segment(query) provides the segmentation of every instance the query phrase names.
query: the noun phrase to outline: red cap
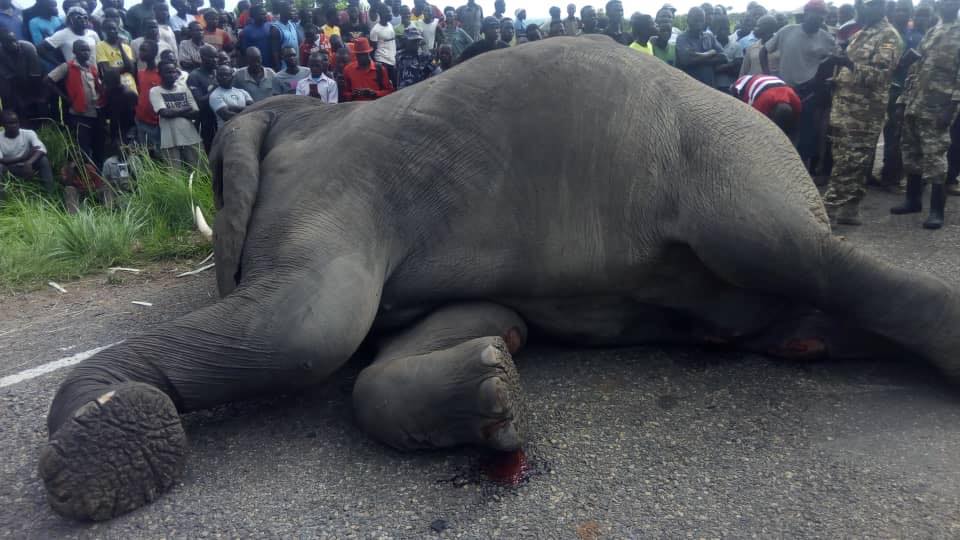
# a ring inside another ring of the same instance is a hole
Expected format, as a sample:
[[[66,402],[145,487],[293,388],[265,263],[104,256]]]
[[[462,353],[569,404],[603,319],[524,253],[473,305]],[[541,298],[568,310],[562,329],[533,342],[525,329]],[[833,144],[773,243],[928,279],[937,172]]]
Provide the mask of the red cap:
[[[825,13],[827,12],[827,8],[826,3],[822,0],[809,0],[804,7],[804,11],[813,11],[811,10],[821,11]]]
[[[367,38],[360,37],[353,40],[354,46],[354,52],[358,54],[365,53],[369,53],[374,51],[370,44]],[[823,4],[822,0],[814,0],[819,1]]]

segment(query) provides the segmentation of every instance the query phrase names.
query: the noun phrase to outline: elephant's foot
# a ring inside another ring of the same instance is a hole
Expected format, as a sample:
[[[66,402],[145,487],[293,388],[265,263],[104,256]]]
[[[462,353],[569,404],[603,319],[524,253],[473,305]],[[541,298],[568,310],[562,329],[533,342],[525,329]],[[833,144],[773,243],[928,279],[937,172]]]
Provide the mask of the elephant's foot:
[[[509,350],[511,346],[500,339],[481,338],[491,341],[480,352],[480,363],[487,369],[488,377],[481,383],[478,394],[479,412],[480,443],[500,451],[519,449],[522,443],[522,432],[519,425],[522,420],[519,414],[522,401],[522,391],[519,378]]]
[[[140,383],[124,383],[82,406],[53,434],[40,456],[39,472],[47,491],[49,501],[54,510],[65,516],[81,520],[105,520],[133,510],[154,500],[171,487],[181,468],[186,450],[186,437],[176,408],[167,395],[152,386]]]
[[[472,444],[502,451],[517,450],[523,442],[522,414],[522,394],[519,378],[506,343],[501,337],[481,337],[447,349],[417,356],[379,360],[365,370],[358,379],[354,392],[354,403],[359,421],[370,434],[389,445],[403,449],[433,448]]]

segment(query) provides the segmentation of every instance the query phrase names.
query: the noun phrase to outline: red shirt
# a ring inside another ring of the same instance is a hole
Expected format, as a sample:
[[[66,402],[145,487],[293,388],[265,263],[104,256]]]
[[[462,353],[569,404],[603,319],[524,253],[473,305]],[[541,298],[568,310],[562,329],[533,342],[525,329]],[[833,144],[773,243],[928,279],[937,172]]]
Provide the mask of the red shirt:
[[[250,11],[249,9],[242,12],[237,19],[237,28],[240,29],[244,28],[252,19],[250,19]],[[266,21],[270,23],[273,19],[271,14],[267,13],[266,16]]]
[[[795,91],[782,80],[775,76],[763,75],[746,75],[737,79],[731,88],[734,95],[766,116],[770,114],[776,105],[780,103],[786,103],[790,105],[795,119],[799,119],[802,108],[802,103]]]
[[[232,40],[228,32],[222,29],[218,28],[211,32],[205,30],[203,33],[203,41],[207,44],[214,46],[218,51],[222,51],[224,47],[232,45]]]
[[[320,51],[321,49],[318,45],[304,40],[299,47],[299,62],[301,66],[308,66],[309,61],[309,57],[312,53],[316,51]],[[323,38],[321,34],[321,41]]]
[[[353,63],[356,61],[355,46],[354,42],[349,42],[345,44],[348,49],[350,53],[349,57],[350,59],[348,63]],[[327,50],[330,65],[332,66],[336,65],[336,53],[331,49]],[[303,65],[307,65],[306,63]]]
[[[343,72],[345,92],[340,98],[341,101],[365,101],[375,99],[392,93],[394,89],[386,68],[373,62],[366,68],[361,68],[357,62],[352,62],[345,67]],[[370,89],[376,93],[376,97],[353,97],[352,92],[357,89]],[[378,83],[377,70],[381,70],[380,79],[382,86]]]
[[[103,186],[104,182],[98,173],[96,167],[89,163],[85,163],[84,167],[86,174],[85,178],[72,166],[72,162],[69,162],[61,168],[61,180],[65,185],[73,187],[82,192],[92,191]]]
[[[135,113],[135,118],[140,121],[154,126],[159,125],[159,119],[150,102],[149,93],[151,88],[161,85],[161,78],[157,70],[140,69],[137,74],[138,100]]]

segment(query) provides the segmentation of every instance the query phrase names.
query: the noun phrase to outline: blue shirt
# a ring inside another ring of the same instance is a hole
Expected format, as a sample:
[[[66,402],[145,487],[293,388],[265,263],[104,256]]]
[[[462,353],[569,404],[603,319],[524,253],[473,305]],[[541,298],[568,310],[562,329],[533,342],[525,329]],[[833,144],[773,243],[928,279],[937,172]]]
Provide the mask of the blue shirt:
[[[745,37],[739,39],[737,43],[740,45],[741,51],[745,51],[748,47],[760,39],[754,35],[753,31]]]
[[[705,63],[691,64],[694,54],[715,50],[723,57],[723,49],[712,34],[702,34],[698,37],[693,37],[688,32],[684,32],[677,38],[676,47],[676,57],[677,67],[696,79],[711,87],[715,87],[716,69],[716,63]]]
[[[906,51],[911,49],[918,50],[920,43],[923,39],[924,33],[918,31],[910,28],[901,35]],[[908,73],[908,69],[900,69],[899,64],[893,72],[891,82],[892,86],[902,89]]]
[[[11,6],[9,14],[0,10],[0,26],[4,26],[13,32],[17,40],[27,40],[27,36],[24,35],[24,28],[21,14],[21,10],[15,7]]]
[[[40,17],[36,17],[30,20],[29,27],[32,43],[38,47],[45,38],[50,36],[58,30],[63,27],[63,23],[59,16],[54,16],[49,19]]]
[[[424,53],[419,51],[412,54],[406,51],[402,51],[397,55],[396,68],[396,79],[394,83],[396,89],[404,88],[422,81],[431,76],[434,72],[434,68],[432,62],[432,57],[430,53]]]
[[[297,30],[297,26],[293,21],[289,21],[285,24],[276,19],[271,24],[278,29],[281,39],[280,47],[283,48],[290,47],[299,52],[299,44],[300,42]],[[281,58],[280,65],[276,68],[278,72],[286,69],[286,64]]]
[[[270,29],[272,24],[265,22],[258,27],[252,20],[242,30],[240,38],[242,43],[240,51],[244,51],[249,47],[256,47],[260,52],[263,66],[267,67],[274,68],[273,59],[271,52]]]
[[[274,20],[271,24],[279,30],[281,37],[281,48],[289,47],[299,51],[299,39],[297,29],[297,25],[292,21],[288,21],[285,25],[278,20]]]
[[[912,49],[918,49],[921,41],[922,41],[924,34],[914,29],[910,29],[905,32],[903,36],[904,43],[907,50]]]
[[[514,21],[515,33],[516,37],[525,36],[526,30],[526,21],[518,19]]]

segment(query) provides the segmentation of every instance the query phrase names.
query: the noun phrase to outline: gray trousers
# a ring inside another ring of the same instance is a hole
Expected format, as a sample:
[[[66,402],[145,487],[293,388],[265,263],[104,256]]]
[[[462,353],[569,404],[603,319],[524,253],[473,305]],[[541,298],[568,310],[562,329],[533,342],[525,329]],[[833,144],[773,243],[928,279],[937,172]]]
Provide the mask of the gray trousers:
[[[0,166],[0,169],[4,170],[13,176],[19,179],[26,180],[37,179],[41,184],[48,195],[54,194],[55,188],[51,165],[45,154],[34,162],[32,170],[28,171],[24,163],[18,163],[7,166]]]
[[[178,146],[162,149],[162,153],[165,161],[173,167],[178,169],[182,169],[186,167],[196,168],[199,164],[199,145],[193,145],[189,146]]]

